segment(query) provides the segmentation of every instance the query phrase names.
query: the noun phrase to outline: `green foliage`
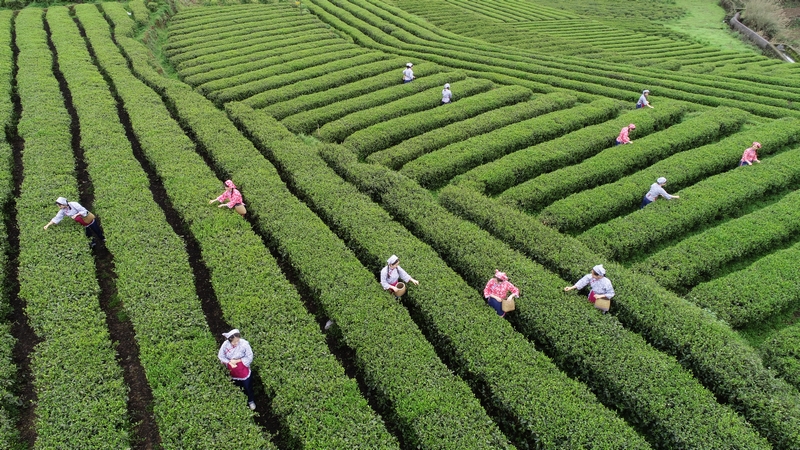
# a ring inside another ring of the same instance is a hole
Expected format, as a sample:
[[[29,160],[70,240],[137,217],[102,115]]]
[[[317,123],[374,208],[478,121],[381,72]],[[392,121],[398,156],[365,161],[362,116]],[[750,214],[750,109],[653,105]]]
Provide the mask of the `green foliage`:
[[[547,173],[507,190],[500,195],[503,202],[527,211],[536,211],[553,202],[574,193],[608,182],[614,181],[624,176],[653,164],[659,160],[700,145],[704,145],[739,129],[749,116],[746,112],[729,108],[717,108],[703,113],[671,127],[659,133],[650,135],[630,144],[611,147],[580,163]]]
[[[344,140],[343,144],[363,157],[425,132],[436,130],[444,126],[470,118],[501,107],[525,101],[531,98],[532,93],[529,89],[518,86],[507,86],[498,88],[488,92],[460,99],[460,92],[454,93],[453,103],[458,102],[457,108],[436,108],[402,116],[375,124],[351,134]]]
[[[793,448],[800,444],[800,396],[795,389],[776,377],[761,360],[759,354],[726,325],[693,304],[666,290],[650,277],[641,275],[590,250],[578,240],[561,234],[530,216],[463,187],[451,185],[440,191],[439,201],[450,210],[497,236],[508,244],[568,279],[577,279],[595,264],[603,263],[613,281],[616,293],[611,309],[624,326],[643,335],[651,345],[674,356],[720,399],[736,408],[777,448]]]
[[[374,102],[367,108],[349,114],[322,126],[317,133],[320,138],[330,142],[340,142],[353,133],[375,124],[416,112],[428,110],[441,105],[441,85],[388,103],[380,103]],[[462,81],[452,81],[452,89],[464,97],[488,91],[493,88],[493,83],[487,80],[469,78]],[[397,83],[401,83],[401,76],[398,72]],[[404,84],[414,84],[416,81]]]
[[[788,248],[777,251],[760,259],[746,268],[699,284],[688,293],[687,297],[700,306],[712,310],[722,320],[737,328],[760,322],[797,303],[800,293],[796,288],[795,276],[800,268],[800,244],[796,244]]]
[[[378,163],[394,169],[399,169],[404,164],[425,154],[454,143],[498,129],[536,116],[572,106],[576,100],[574,96],[563,93],[554,93],[537,97],[527,102],[500,108],[479,115],[473,118],[454,123],[409,139],[387,149],[376,152],[368,157],[368,161]]]
[[[424,91],[431,90],[437,86],[441,86],[446,82],[451,82],[465,79],[466,75],[461,72],[452,72],[440,73],[443,69],[435,64],[427,63],[422,63],[414,68],[418,78],[413,83],[399,83],[396,70],[372,78],[381,77],[378,84],[370,82],[364,84],[356,82],[360,87],[354,93],[347,85],[340,87],[341,91],[337,90],[330,90],[318,93],[311,97],[298,99],[298,107],[308,106],[308,110],[304,111],[302,109],[292,110],[293,114],[283,119],[282,123],[292,132],[309,134],[326,124],[346,115],[391,102],[407,98]],[[361,91],[361,87],[367,88],[371,84],[375,88],[366,92]],[[282,103],[277,103],[274,107],[279,107]],[[356,96],[350,98],[351,93]]]
[[[762,143],[761,155],[769,155],[796,142],[800,131],[800,120],[788,118],[764,124],[734,135],[719,142],[676,154],[620,180],[576,193],[544,208],[539,216],[541,221],[562,231],[574,232],[582,230],[619,216],[636,211],[649,186],[659,177],[666,177],[669,182],[667,191],[674,192],[708,177],[736,167],[742,155],[743,149],[749,147],[754,140]],[[636,138],[635,146],[641,145],[646,149],[661,146],[658,133],[650,141]],[[636,136],[641,127],[637,123]]]
[[[388,55],[378,52],[363,53],[363,50],[352,49],[346,51],[331,61],[324,55],[308,58],[298,67],[288,63],[269,68],[264,71],[274,72],[269,78],[262,78],[265,74],[260,75],[257,79],[248,80],[251,75],[255,76],[255,73],[211,82],[198,88],[201,93],[207,94],[209,98],[220,104],[232,101],[248,99],[266,91],[281,88],[317,77],[327,75],[330,82],[327,86],[333,87],[356,81],[361,78],[380,73],[402,64],[401,59],[389,59]],[[257,96],[251,101],[255,103],[260,102]],[[319,87],[324,88],[325,84]]]
[[[153,408],[162,445],[177,448],[187,442],[201,443],[205,446],[220,447],[235,439],[249,446],[263,447],[267,445],[258,427],[248,418],[252,415],[239,391],[214,364],[199,364],[217,351],[216,342],[209,332],[195,288],[183,241],[174,234],[148,189],[147,177],[133,154],[122,125],[116,117],[116,104],[103,77],[91,61],[86,45],[66,7],[51,7],[46,14],[59,60],[59,66],[66,80],[81,126],[81,142],[94,190],[96,212],[103,217],[114,218],[103,223],[108,237],[108,248],[113,254],[119,299],[124,305],[122,321],[129,316],[135,330],[140,359],[153,394]],[[170,342],[164,345],[165,330],[169,330]],[[132,204],[137,212],[131,215]]]
[[[196,66],[181,72],[184,82],[196,86],[222,79],[241,75],[252,70],[258,70],[270,67],[274,65],[298,60],[307,57],[315,56],[324,53],[336,53],[347,50],[354,50],[354,45],[337,40],[326,40],[321,42],[304,43],[294,46],[287,46],[277,51],[268,51],[261,55],[248,52],[245,56],[230,59],[214,65],[206,65]]]
[[[26,312],[29,323],[41,341],[31,354],[31,371],[37,396],[35,425],[38,446],[42,448],[125,448],[130,446],[126,398],[127,392],[98,300],[99,288],[95,275],[95,267],[80,226],[68,218],[47,230],[41,229],[56,212],[54,201],[59,195],[77,201],[78,188],[74,172],[75,163],[71,144],[70,121],[58,83],[52,71],[53,57],[48,47],[41,9],[29,8],[17,14],[15,31],[19,48],[17,86],[23,110],[17,131],[26,144],[21,160],[26,171],[18,201],[17,221],[19,228],[19,296],[27,303]]]
[[[499,158],[507,154],[557,137],[562,134],[614,118],[621,106],[619,102],[611,99],[600,99],[592,103],[561,111],[554,112],[510,125],[495,131],[464,140],[427,154],[403,166],[400,172],[428,188],[440,187],[455,176],[480,165]]]
[[[765,356],[765,361],[773,367],[791,384],[800,389],[800,325],[796,324],[782,330],[764,344],[763,349]]]
[[[132,0],[127,4],[133,14],[133,17],[137,24],[142,26],[147,24],[149,21],[149,17],[150,11],[145,4],[144,0]]]
[[[780,246],[800,232],[800,190],[787,195],[778,202],[742,217],[729,221],[683,240],[675,245],[655,253],[642,262],[635,265],[634,270],[653,276],[662,286],[682,293],[700,282],[714,277],[724,265],[737,259],[762,254],[770,249]],[[795,151],[792,158],[799,158],[800,151]]]
[[[475,289],[480,289],[496,267],[505,270],[523,293],[517,303],[517,312],[511,314],[509,319],[517,330],[546,350],[560,368],[589,386],[603,403],[623,412],[625,419],[648,435],[650,440],[664,446],[683,445],[690,447],[741,447],[766,448],[770,447],[733,410],[717,403],[715,397],[672,357],[654,349],[640,336],[627,330],[614,316],[602,315],[581,297],[567,295],[562,291],[567,282],[472,224],[450,214],[416,183],[381,166],[358,163],[352,153],[345,150],[327,147],[322,154],[344,177],[358,186],[361,191],[378,198],[386,209],[432,247]],[[496,209],[481,209],[493,217],[506,217]],[[518,234],[526,240],[531,234]]]
[[[797,158],[798,151],[780,153],[761,164],[744,167],[711,177],[681,191],[679,201],[657,202],[633,213],[596,226],[582,234],[579,238],[592,248],[616,259],[627,259],[644,252],[654,245],[676,237],[690,230],[711,224],[725,215],[733,215],[749,202],[760,198],[769,193],[782,191],[796,183],[800,174],[800,162]]]
[[[94,8],[77,6],[78,16],[85,25],[99,61],[115,83],[143,151],[161,179],[172,204],[188,226],[201,248],[203,260],[211,272],[211,282],[227,322],[243,331],[253,347],[257,362],[264,361],[263,382],[268,395],[273,396],[272,409],[281,420],[282,426],[291,439],[311,447],[336,448],[347,444],[353,431],[364,438],[365,445],[377,448],[393,448],[392,440],[359,393],[355,382],[344,375],[342,368],[329,352],[317,325],[305,309],[296,290],[285,278],[274,259],[247,222],[231,211],[209,206],[206,200],[218,194],[221,184],[195,151],[195,146],[171,118],[158,95],[128,72],[125,61],[111,41],[107,30],[96,26],[105,21]],[[210,105],[204,109],[195,109],[214,129],[220,144],[231,144],[219,135],[215,117],[205,113],[217,111]],[[104,5],[104,10],[115,24],[128,19],[113,4]],[[161,77],[164,86],[171,85],[187,96],[192,92],[187,86]],[[129,47],[142,45],[118,35],[117,39],[129,55],[134,54]],[[138,74],[150,67],[145,60],[131,60]],[[252,185],[234,178],[246,197]],[[207,136],[205,127],[196,129],[198,135]],[[309,384],[316,386],[317,390],[306,389]],[[231,265],[235,260],[235,272]]]
[[[631,123],[637,124],[632,137],[636,139],[665,128],[679,120],[690,105],[679,102],[664,102],[658,109],[648,110],[641,109],[625,112],[617,118],[604,123],[584,128],[528,148],[514,152],[494,161],[477,167],[454,179],[454,183],[469,184],[470,188],[492,195],[498,194],[512,187],[541,174],[561,168],[570,164],[574,164],[591,157],[612,145],[621,128]]]

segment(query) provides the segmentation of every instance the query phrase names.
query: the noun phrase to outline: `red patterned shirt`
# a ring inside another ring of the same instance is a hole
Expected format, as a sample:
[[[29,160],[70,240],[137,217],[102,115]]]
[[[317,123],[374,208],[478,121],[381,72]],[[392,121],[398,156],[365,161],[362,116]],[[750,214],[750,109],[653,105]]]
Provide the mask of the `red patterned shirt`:
[[[223,194],[219,196],[216,200],[223,203],[228,199],[227,207],[232,208],[239,204],[243,204],[243,200],[240,192],[236,189],[231,189],[230,191],[226,190]]]
[[[506,299],[509,291],[519,297],[519,289],[514,286],[513,284],[508,281],[500,281],[495,278],[491,278],[487,284],[484,290],[484,297],[487,298],[493,295],[501,299]]]
[[[751,147],[747,149],[746,149],[742,157],[742,161],[748,162],[752,163],[753,161],[757,160],[757,154],[756,150],[752,147]]]

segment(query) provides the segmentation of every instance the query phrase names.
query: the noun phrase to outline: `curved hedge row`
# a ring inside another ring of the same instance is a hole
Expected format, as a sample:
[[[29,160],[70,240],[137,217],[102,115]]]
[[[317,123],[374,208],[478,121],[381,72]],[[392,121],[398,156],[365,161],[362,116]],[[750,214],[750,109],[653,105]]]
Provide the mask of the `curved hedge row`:
[[[248,47],[277,46],[277,41],[302,42],[308,42],[312,39],[319,40],[326,36],[331,37],[338,37],[333,32],[317,27],[311,29],[307,26],[302,26],[295,30],[278,29],[271,35],[249,38],[240,39],[230,43],[220,45],[206,46],[176,54],[169,58],[171,63],[179,69],[185,64],[190,64],[193,60],[203,57],[215,58],[218,61],[220,57],[219,54],[228,51],[234,51],[239,55]]]
[[[777,202],[752,213],[727,222],[694,235],[672,246],[655,253],[643,261],[633,266],[634,270],[653,276],[661,285],[669,289],[684,293],[699,282],[713,277],[721,268],[737,259],[761,254],[785,243],[794,237],[800,229],[800,190],[787,195]],[[800,159],[800,150],[792,152],[795,159]]]
[[[796,244],[788,248],[777,251],[760,259],[746,268],[698,285],[687,294],[688,298],[701,307],[710,309],[720,318],[735,328],[742,327],[762,321],[796,303],[800,298],[800,293],[796,288],[795,276],[800,270],[800,244]]]
[[[401,168],[404,164],[425,154],[459,141],[486,133],[554,111],[572,107],[577,100],[574,96],[564,93],[553,93],[537,97],[527,102],[500,108],[460,122],[454,123],[409,139],[390,148],[376,152],[367,157],[368,161],[380,164],[396,170]]]
[[[800,161],[797,156],[799,150],[792,150],[775,155],[764,163],[740,168],[708,178],[681,191],[681,200],[666,202],[656,202],[644,209],[593,227],[581,235],[579,239],[595,250],[615,259],[627,259],[665,240],[674,238],[690,230],[713,223],[722,215],[734,215],[749,201],[756,200],[767,194],[787,189],[800,179]]]
[[[422,318],[417,321],[440,354],[444,353],[458,374],[471,383],[474,392],[482,393],[484,405],[491,405],[490,410],[505,433],[532,446],[554,446],[620,448],[648,448],[646,442],[612,412],[602,406],[584,386],[568,378],[527,340],[486,307],[480,296],[443,262],[436,253],[391,218],[389,214],[335,174],[316,154],[316,149],[307,146],[274,120],[241,104],[227,104],[226,110],[266,154],[279,165],[282,173],[324,219],[362,260],[376,272],[385,264],[385,254],[397,253],[403,255],[404,265],[421,279],[421,284],[412,288],[405,298]]]
[[[187,442],[206,447],[219,447],[235,439],[244,445],[262,448],[267,444],[258,426],[248,419],[252,415],[239,392],[214,365],[199,364],[217,351],[216,342],[210,333],[197,296],[184,242],[175,235],[149,191],[140,187],[148,185],[147,177],[133,154],[122,124],[116,118],[116,104],[103,77],[91,61],[86,45],[66,7],[50,7],[47,15],[61,70],[67,82],[81,125],[81,142],[96,198],[95,207],[102,217],[110,218],[103,224],[110,239],[108,248],[113,253],[118,295],[135,329],[140,359],[154,397],[153,406],[162,446],[179,447]],[[165,329],[170,329],[170,343],[164,344]],[[131,205],[137,205],[135,217],[130,215]],[[230,411],[221,418],[218,411]]]
[[[765,342],[762,348],[765,355],[765,361],[773,367],[791,384],[800,389],[800,350],[800,325],[796,324],[784,329]]]
[[[535,212],[555,201],[566,197],[571,194],[594,187],[600,184],[617,180],[630,173],[644,168],[655,163],[660,159],[706,144],[736,131],[750,117],[749,113],[731,108],[717,108],[703,113],[658,133],[639,139],[632,144],[611,147],[594,156],[576,164],[547,173],[504,191],[499,197],[505,203],[530,212]]]
[[[508,318],[518,330],[544,347],[559,367],[587,384],[604,403],[621,411],[626,420],[649,436],[649,441],[666,447],[677,446],[691,448],[770,448],[769,444],[730,408],[718,404],[714,396],[672,357],[655,350],[638,335],[627,330],[612,316],[602,315],[582,298],[572,296],[572,301],[562,292],[566,282],[469,222],[460,219],[447,212],[429,193],[411,180],[378,165],[358,163],[355,155],[343,149],[327,147],[322,150],[324,156],[343,176],[374,197],[378,197],[385,208],[437,251],[474,289],[480,289],[497,266],[506,270],[523,293],[517,304],[517,311]]]
[[[748,129],[746,133],[738,133],[719,142],[674,155],[634,174],[611,183],[577,193],[551,204],[542,210],[539,216],[541,221],[562,231],[571,232],[583,230],[597,224],[634,211],[638,208],[642,197],[650,185],[659,177],[664,176],[669,180],[669,190],[674,191],[719,173],[736,167],[741,157],[742,149],[746,148],[754,141],[761,142],[763,147],[759,152],[763,156],[768,155],[797,142],[800,131],[800,119],[786,118]]]
[[[532,93],[529,89],[518,86],[505,86],[483,93],[457,100],[457,107],[449,108],[437,108],[399,117],[375,124],[351,134],[343,141],[344,145],[363,157],[396,144],[407,139],[498,108],[526,101],[531,98]],[[455,92],[457,97],[461,93]]]
[[[271,89],[252,96],[243,102],[254,108],[263,108],[275,103],[281,103],[303,95],[318,93],[325,93],[330,89],[353,83],[359,83],[361,79],[372,77],[386,72],[401,66],[403,59],[397,58],[363,65],[294,83],[291,87],[286,86],[279,89]]]
[[[167,55],[171,56],[195,49],[212,45],[216,46],[244,41],[246,36],[247,40],[280,34],[279,32],[295,32],[303,30],[309,30],[320,27],[319,22],[310,17],[288,18],[282,15],[273,20],[264,22],[259,21],[248,27],[239,26],[229,31],[220,30],[217,22],[210,24],[202,33],[198,32],[193,36],[170,36],[167,43],[162,47]]]
[[[198,87],[201,93],[207,92],[209,98],[218,103],[225,103],[230,101],[247,99],[263,92],[323,76],[331,77],[338,73],[339,85],[383,72],[402,63],[399,58],[389,59],[390,55],[379,52],[372,52],[317,65],[308,65],[303,69],[299,68],[294,72],[279,74],[273,76],[263,75],[267,78],[255,80],[238,85],[233,84],[226,88],[208,92],[208,85]],[[231,79],[224,79],[218,81],[225,82]]]
[[[261,379],[285,439],[298,445],[316,448],[336,448],[352,445],[352,434],[361,435],[363,448],[398,448],[395,439],[387,433],[382,421],[370,408],[359,392],[356,382],[345,375],[342,367],[331,354],[314,318],[307,312],[297,291],[285,278],[273,257],[249,224],[234,213],[209,206],[206,200],[219,192],[220,182],[195,151],[195,144],[188,139],[163,105],[160,97],[128,71],[126,61],[111,40],[104,19],[93,5],[78,5],[76,9],[78,17],[84,25],[100,62],[116,85],[144,154],[160,178],[173,207],[182,218],[200,246],[203,260],[210,270],[212,286],[227,323],[241,329],[254,348],[256,371],[263,370]],[[192,92],[189,87],[157,74],[145,59],[130,60],[136,71],[144,68],[166,85],[177,85],[180,92]],[[118,3],[109,3],[102,7],[120,32],[129,19]],[[130,54],[148,55],[142,44],[123,35],[117,35],[117,40]],[[236,276],[231,276],[231,260],[236,262]],[[237,182],[248,196],[248,184]],[[197,114],[207,114],[205,110],[196,108]],[[316,390],[306,389],[310,383]]]
[[[60,196],[78,200],[78,186],[75,177],[75,162],[71,144],[70,121],[58,83],[53,73],[53,58],[43,26],[43,10],[36,8],[25,8],[16,17],[16,43],[19,48],[17,86],[23,110],[17,131],[25,144],[22,159],[24,174],[18,201],[17,220],[19,228],[19,297],[25,300],[29,324],[41,340],[30,355],[33,384],[37,397],[35,412],[36,446],[42,448],[126,448],[130,446],[129,425],[126,403],[127,388],[110,339],[104,314],[100,309],[94,263],[81,227],[69,218],[47,230],[41,229],[55,214],[54,199]]]
[[[252,83],[264,83],[264,80],[274,77],[290,75],[295,76],[299,73],[309,70],[313,73],[311,76],[296,78],[292,81],[301,80],[328,73],[326,69],[321,69],[317,67],[333,64],[332,71],[339,70],[356,65],[369,63],[385,59],[382,54],[355,46],[350,46],[342,50],[309,56],[285,59],[282,63],[274,63],[257,70],[240,71],[234,66],[229,67],[224,70],[224,75],[213,80],[204,83],[196,88],[200,93],[210,97],[214,96],[216,91],[224,91],[229,93],[244,92],[244,98],[261,91],[251,89]],[[227,94],[233,96],[237,94]]]
[[[224,31],[225,27],[232,28],[241,27],[245,24],[252,23],[256,23],[274,18],[286,17],[287,13],[294,10],[288,8],[278,9],[281,7],[267,7],[256,5],[257,6],[244,7],[239,9],[246,9],[248,14],[242,18],[242,12],[238,9],[224,11],[222,14],[207,14],[203,17],[181,21],[179,18],[174,24],[170,23],[168,30],[169,36],[172,37],[191,34],[200,31],[216,28],[220,31]]]
[[[447,448],[507,448],[505,439],[491,422],[466,386],[450,374],[418,331],[406,312],[389,300],[374,279],[347,249],[313,213],[287,191],[277,172],[212,104],[187,87],[161,79],[166,86],[165,92],[184,124],[192,129],[204,149],[218,168],[242,183],[248,193],[248,208],[257,215],[256,225],[274,241],[320,304],[320,312],[334,319],[345,343],[355,350],[355,362],[369,389],[377,392],[376,397],[404,436],[406,444],[440,448],[445,441]],[[350,429],[333,429],[343,437],[338,445],[311,445],[321,448],[353,447]],[[361,305],[351,301],[352,297],[369,299],[377,308],[367,311]],[[329,286],[332,279],[340,280],[333,290],[322,290],[317,286]],[[141,63],[141,67],[157,77],[147,64]],[[321,427],[333,418],[329,418],[313,424]],[[302,392],[308,392],[306,383],[296,387]],[[341,273],[347,273],[349,277],[341,279]],[[364,443],[366,449],[376,444]],[[336,417],[343,415],[345,411],[338,411]],[[262,159],[263,164],[253,163]]]
[[[150,12],[144,2],[144,0],[131,0],[128,4],[128,8],[130,8],[134,19],[138,25],[143,26],[149,22],[149,18]]]
[[[329,122],[322,126],[316,134],[322,139],[331,142],[340,142],[356,131],[361,130],[372,125],[412,113],[433,109],[441,104],[441,85],[388,103],[380,104],[373,100],[372,107],[348,114],[335,121]],[[452,82],[452,89],[460,94],[463,98],[490,90],[494,87],[493,83],[487,80],[469,78],[464,80]]]
[[[442,186],[455,176],[473,168],[517,150],[555,138],[562,134],[610,119],[617,115],[621,105],[618,101],[610,99],[601,99],[588,104],[565,110],[554,112],[510,125],[496,131],[474,137],[448,146],[422,156],[403,166],[400,172],[428,188],[433,188]]]
[[[354,48],[354,45],[338,40],[329,40],[320,42],[303,43],[295,46],[289,46],[282,48],[279,52],[269,51],[258,54],[249,54],[236,58],[229,59],[212,68],[207,65],[197,66],[191,69],[203,69],[201,70],[185,71],[180,73],[184,82],[193,86],[197,86],[221,79],[240,75],[252,70],[257,70],[318,55],[322,53],[337,53]]]
[[[490,195],[495,195],[538,175],[577,163],[602,151],[612,145],[621,128],[635,122],[637,127],[632,137],[636,139],[662,129],[669,127],[680,119],[689,107],[686,103],[669,101],[661,103],[658,109],[648,110],[641,109],[625,112],[615,119],[575,131],[560,137],[507,155],[499,159],[475,168],[455,178],[453,183],[468,184],[471,188]]]
[[[447,83],[466,79],[466,75],[461,72],[453,72],[437,73],[442,69],[438,66],[430,64],[430,76],[421,76],[412,83],[397,84],[397,72],[391,73],[393,83],[382,89],[355,97],[344,99],[310,110],[297,113],[284,118],[281,122],[293,132],[309,134],[320,127],[345,115],[409,97]],[[327,102],[326,91],[315,94]],[[337,98],[337,93],[332,93],[332,99]],[[434,91],[430,90],[432,96]]]
[[[398,78],[397,70],[393,69],[384,73],[359,80],[357,83],[350,83],[337,87],[318,92],[301,95],[285,101],[272,103],[262,108],[262,111],[280,120],[292,115],[334,104],[338,105],[342,102],[387,88],[387,86],[396,87]],[[440,66],[430,63],[422,63],[414,66],[414,71],[417,76],[422,78],[437,74],[445,70]],[[425,88],[434,87],[429,80],[424,80]]]
[[[720,399],[740,411],[777,448],[800,448],[800,394],[767,368],[756,351],[745,343],[741,336],[700,308],[663,288],[651,278],[634,272],[591,251],[579,241],[544,225],[535,218],[464,187],[451,185],[439,191],[439,202],[460,216],[477,224],[520,251],[570,280],[583,276],[592,265],[603,263],[613,281],[617,294],[613,300],[612,311],[625,327],[641,334],[654,346],[674,356]]]

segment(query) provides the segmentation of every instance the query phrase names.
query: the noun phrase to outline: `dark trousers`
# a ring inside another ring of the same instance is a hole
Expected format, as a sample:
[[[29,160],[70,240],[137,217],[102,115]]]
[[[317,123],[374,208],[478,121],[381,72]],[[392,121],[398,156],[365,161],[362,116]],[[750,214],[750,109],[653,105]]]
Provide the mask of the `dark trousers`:
[[[642,209],[649,204],[652,203],[646,196],[644,196],[641,204],[640,209]]]
[[[89,225],[84,227],[85,232],[86,236],[90,238],[94,237],[99,239],[99,240],[103,241],[105,240],[103,232],[100,226],[97,218]]]
[[[234,384],[240,387],[246,394],[248,398],[248,403],[255,403],[255,400],[253,392],[252,383],[252,373],[247,379],[243,380],[232,380]]]

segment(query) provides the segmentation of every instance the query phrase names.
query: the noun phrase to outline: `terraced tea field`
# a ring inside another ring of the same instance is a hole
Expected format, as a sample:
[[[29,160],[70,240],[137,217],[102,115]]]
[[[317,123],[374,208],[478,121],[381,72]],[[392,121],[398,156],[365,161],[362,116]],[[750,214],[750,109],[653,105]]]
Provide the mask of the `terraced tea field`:
[[[6,132],[0,141],[3,202],[4,345],[0,366],[0,448],[199,448],[294,449],[699,448],[800,449],[800,296],[792,281],[799,267],[800,87],[793,68],[760,55],[718,50],[673,32],[651,33],[586,15],[576,4],[515,0],[308,0],[263,4],[173,5],[164,22],[141,1],[0,11],[0,119]],[[215,357],[223,332],[237,327],[253,347],[257,408],[252,412]],[[101,218],[108,241],[90,250],[73,222],[43,230],[60,195],[80,202]],[[599,263],[617,290],[609,314],[602,314],[579,293],[563,291]],[[516,310],[501,318],[484,302],[482,290],[496,268],[505,271],[521,291]],[[393,253],[418,281],[399,301],[381,289],[377,275]],[[231,178],[245,196],[246,217],[208,205]],[[663,175],[675,199],[638,207],[650,184]],[[760,141],[759,164],[738,168],[742,151]],[[622,126],[637,124],[630,145],[613,145]],[[643,89],[649,89],[652,108],[634,108]],[[450,83],[455,102],[441,104],[443,84]],[[413,62],[414,81],[401,82],[406,62]]]

